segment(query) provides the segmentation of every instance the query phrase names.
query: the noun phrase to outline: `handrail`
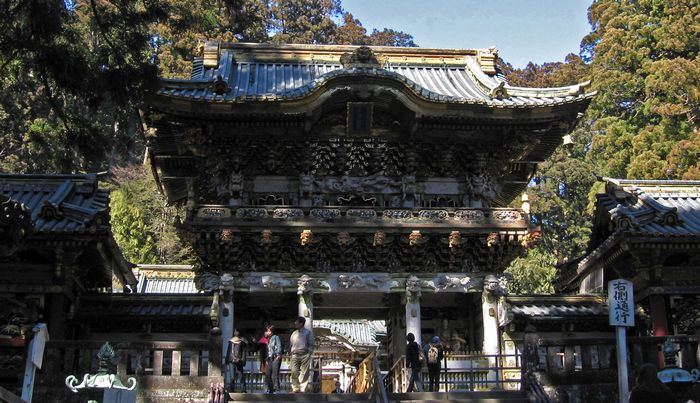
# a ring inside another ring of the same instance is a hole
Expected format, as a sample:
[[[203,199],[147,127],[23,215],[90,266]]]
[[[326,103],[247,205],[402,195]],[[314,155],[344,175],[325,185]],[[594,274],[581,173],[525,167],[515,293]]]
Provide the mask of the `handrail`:
[[[380,366],[376,352],[372,358],[374,378],[374,385],[372,394],[375,394],[375,399],[376,403],[388,403],[388,396],[385,389],[384,384],[384,379],[386,378],[381,375]],[[371,394],[370,397],[371,400]]]
[[[525,372],[523,381],[522,385],[524,386],[528,396],[531,402],[536,403],[551,403],[551,400],[538,380],[532,369]]]
[[[383,384],[385,392],[389,392],[390,387],[391,388],[390,392],[399,392],[403,390],[404,383],[408,380],[401,378],[405,378],[405,355],[402,355],[396,360],[387,373],[383,380]],[[396,382],[398,382],[398,387],[395,388],[393,387]]]

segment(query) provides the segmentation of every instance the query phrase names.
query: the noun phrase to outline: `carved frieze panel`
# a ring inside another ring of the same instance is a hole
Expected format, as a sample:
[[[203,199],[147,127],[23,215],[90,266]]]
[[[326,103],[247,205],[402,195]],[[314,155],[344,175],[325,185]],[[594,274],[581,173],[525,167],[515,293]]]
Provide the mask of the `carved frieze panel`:
[[[202,218],[227,218],[231,216],[231,211],[229,208],[217,207],[202,207],[197,210],[196,216]]]
[[[309,214],[311,218],[318,220],[333,220],[339,218],[341,215],[341,211],[338,209],[311,209]]]
[[[272,217],[276,219],[281,219],[292,220],[296,219],[303,218],[304,214],[303,209],[285,208],[279,208],[273,210]]]
[[[377,211],[370,209],[347,209],[346,215],[348,218],[355,219],[359,221],[368,221],[377,219]]]
[[[449,195],[456,190],[449,186],[446,196],[437,187],[431,197],[420,201],[421,205],[432,207],[455,207],[459,205],[470,207],[491,206],[502,190],[497,177],[508,172],[494,168],[493,157],[494,148],[500,151],[502,144],[477,146],[473,144],[402,143],[373,138],[351,138],[341,137],[324,140],[284,142],[268,142],[252,137],[237,137],[237,144],[227,144],[227,138],[206,141],[201,144],[192,135],[197,147],[197,155],[207,155],[199,159],[196,195],[200,203],[227,203],[243,205],[272,196],[291,206],[303,198],[311,198],[314,194],[337,195],[326,199],[326,203],[335,203],[338,196],[359,198],[370,195],[386,195],[381,202],[401,206],[408,197],[417,200],[424,194],[430,194],[431,189],[421,189],[421,182],[428,178],[454,178],[461,188],[459,194]],[[261,194],[253,197],[256,178],[261,176],[299,178],[284,194]],[[509,167],[512,159],[508,158],[504,166]],[[211,147],[207,152],[201,147]],[[483,161],[492,161],[488,166]]]
[[[409,294],[411,299],[417,302],[424,292],[437,293],[464,293],[468,292],[481,293],[485,286],[487,279],[492,277],[497,282],[500,277],[492,276],[486,276],[482,273],[471,274],[463,273],[438,273],[422,274],[418,273],[408,274],[400,272],[395,274],[385,273],[359,272],[342,272],[287,274],[268,272],[248,273],[233,277],[235,289],[243,288],[252,291],[266,291],[295,292],[300,295],[309,295],[315,293],[338,293],[393,292]]]
[[[359,233],[351,231],[321,232],[300,228],[297,232],[265,230],[261,232],[243,233],[239,232],[233,233],[225,241],[221,232],[215,237],[204,236],[192,237],[194,247],[206,266],[220,270],[232,270],[238,272],[273,272],[290,273],[307,272],[311,273],[330,272],[435,272],[439,271],[472,273],[495,270],[519,254],[523,247],[518,237],[497,237],[499,242],[489,243],[483,235],[456,234],[452,233],[432,234],[416,230],[406,233],[394,234],[377,231]]]

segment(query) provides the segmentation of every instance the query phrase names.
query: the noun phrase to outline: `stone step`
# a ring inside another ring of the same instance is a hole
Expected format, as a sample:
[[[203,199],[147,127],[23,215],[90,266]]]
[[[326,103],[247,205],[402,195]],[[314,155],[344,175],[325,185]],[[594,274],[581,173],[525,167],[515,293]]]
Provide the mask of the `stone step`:
[[[394,393],[388,394],[389,402],[394,403],[422,402],[427,403],[523,403],[529,402],[526,392],[521,391],[482,391],[478,392],[428,392]],[[341,402],[346,403],[367,402],[369,394],[332,394],[310,393],[283,393],[275,394],[253,393],[229,393],[229,402],[247,403],[264,402],[287,403],[314,402]]]

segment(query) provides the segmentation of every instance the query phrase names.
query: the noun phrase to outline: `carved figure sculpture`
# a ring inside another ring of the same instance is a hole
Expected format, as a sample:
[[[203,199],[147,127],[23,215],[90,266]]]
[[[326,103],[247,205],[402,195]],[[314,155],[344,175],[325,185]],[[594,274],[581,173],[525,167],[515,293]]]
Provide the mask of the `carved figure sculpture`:
[[[501,297],[498,302],[498,323],[501,328],[509,324],[513,320],[514,316],[513,311],[512,313],[511,305],[507,303],[505,297]]]
[[[407,278],[406,283],[406,295],[408,303],[418,303],[422,294],[422,281],[415,276],[412,275]]]
[[[384,232],[380,231],[376,231],[373,236],[373,245],[376,246],[382,246],[384,243],[386,238],[386,234]]]
[[[338,282],[339,286],[346,289],[353,288],[366,288],[367,286],[363,280],[362,276],[354,274],[349,275],[342,274],[338,276]]]
[[[342,246],[346,246],[350,243],[351,239],[350,233],[346,231],[342,231],[338,233],[337,238],[338,244]]]
[[[228,178],[224,179],[221,183],[216,186],[216,193],[218,197],[223,197],[227,196],[236,199],[241,198],[242,195],[244,178],[242,173],[236,172],[232,172]]]
[[[484,292],[494,295],[500,295],[501,291],[502,291],[498,279],[495,275],[489,274],[485,276],[483,283]]]
[[[449,236],[448,241],[449,246],[450,248],[454,248],[460,245],[461,241],[461,236],[459,232],[460,231],[452,231]]]
[[[529,232],[522,237],[521,241],[521,245],[526,248],[530,248],[541,240],[541,232],[539,231],[531,231],[533,232]]]
[[[486,242],[488,247],[492,247],[496,245],[499,241],[499,236],[497,232],[491,232],[487,237]]]
[[[381,175],[372,175],[362,180],[362,187],[364,192],[385,193],[393,193],[398,192],[400,187],[402,183],[391,178]]]
[[[297,292],[298,295],[302,295],[309,294],[313,292],[313,281],[311,277],[305,274],[298,279],[297,283],[298,287]]]
[[[234,288],[234,278],[232,274],[230,273],[224,273],[220,278],[219,289],[220,293],[224,294],[227,293],[233,292]]]
[[[264,245],[270,245],[272,241],[272,231],[270,230],[264,230],[261,232],[261,236],[260,243]]]
[[[311,230],[303,230],[300,235],[300,242],[302,246],[306,246],[310,244],[312,240],[313,234]]]
[[[467,288],[471,280],[470,276],[464,276],[462,277],[458,276],[442,275],[439,279],[436,285],[437,289]]]
[[[422,236],[419,230],[413,230],[409,236],[409,245],[411,246],[415,246],[420,245],[422,241]]]
[[[323,196],[321,195],[313,195],[312,198],[312,205],[315,207],[320,207],[325,206],[325,200]]]
[[[299,194],[302,198],[310,196],[314,189],[314,179],[312,175],[308,174],[300,174],[299,179]]]
[[[219,289],[220,280],[219,276],[210,272],[201,272],[195,275],[195,285],[198,290],[208,292],[214,291]]]
[[[263,288],[276,289],[282,289],[289,286],[292,284],[291,280],[283,278],[278,276],[268,275],[263,275],[261,278],[261,283]]]
[[[470,207],[486,207],[490,206],[498,195],[499,191],[498,186],[492,182],[490,178],[483,174],[478,174],[467,178],[466,182],[470,199]]]
[[[416,180],[415,176],[411,175],[406,175],[402,177],[402,183],[401,187],[402,191],[402,197],[404,201],[410,195],[414,200],[416,197],[417,190],[416,185]]]

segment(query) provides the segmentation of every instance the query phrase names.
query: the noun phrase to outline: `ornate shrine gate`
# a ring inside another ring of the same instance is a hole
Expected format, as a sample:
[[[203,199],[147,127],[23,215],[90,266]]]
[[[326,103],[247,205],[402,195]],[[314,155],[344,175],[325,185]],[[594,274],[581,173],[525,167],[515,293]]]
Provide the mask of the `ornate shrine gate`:
[[[194,61],[191,80],[162,80],[162,88],[150,97],[145,113],[149,136],[148,159],[168,201],[184,204],[187,212],[179,227],[203,260],[197,274],[202,289],[221,289],[220,326],[226,341],[234,327],[259,330],[262,319],[287,324],[299,314],[307,316],[388,318],[390,354],[401,355],[406,332],[439,334],[466,349],[498,354],[499,297],[499,275],[510,260],[540,236],[531,225],[525,200],[522,209],[504,208],[522,193],[536,167],[560,145],[593,94],[584,92],[585,84],[561,88],[530,89],[510,86],[496,73],[496,49],[463,50],[374,47],[207,43],[202,56]]]

